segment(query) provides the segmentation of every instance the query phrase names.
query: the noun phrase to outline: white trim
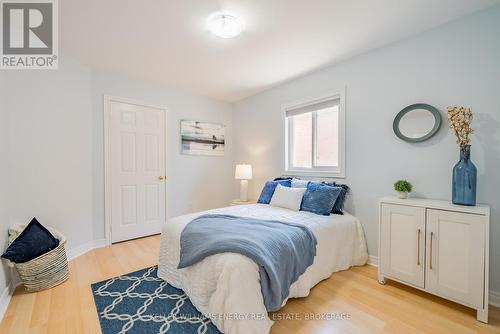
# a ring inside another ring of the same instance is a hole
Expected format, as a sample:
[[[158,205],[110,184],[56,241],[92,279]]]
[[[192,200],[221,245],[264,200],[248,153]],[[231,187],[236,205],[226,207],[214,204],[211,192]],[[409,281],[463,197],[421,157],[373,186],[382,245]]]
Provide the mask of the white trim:
[[[8,268],[10,271],[9,275],[5,275],[11,278],[9,284],[5,287],[0,296],[0,321],[2,320],[6,312],[10,302],[15,290],[21,283],[16,271],[12,268]]]
[[[324,93],[324,94],[312,96],[291,102],[283,104],[281,108],[282,109],[281,118],[282,116],[281,127],[281,140],[283,140],[281,156],[282,174],[285,175],[312,177],[316,176],[319,177],[344,178],[346,177],[346,104],[345,99],[346,93],[346,89],[344,86],[343,88]],[[297,169],[289,168],[289,145],[288,147],[289,137],[288,124],[286,114],[287,110],[298,108],[311,104],[330,100],[333,99],[340,99],[339,124],[339,165],[337,170],[326,170],[321,167],[313,169]]]
[[[165,114],[165,141],[167,141],[167,133],[168,129],[167,124],[167,108],[162,105],[145,102],[132,99],[108,95],[105,94],[103,100],[104,135],[104,166],[105,172],[104,179],[105,197],[104,201],[105,221],[105,245],[109,246],[112,244],[111,231],[111,206],[110,161],[110,150],[109,144],[110,142],[109,131],[110,105],[112,101],[131,104],[158,109],[163,111]],[[167,175],[167,163],[165,162],[165,171],[164,175]],[[167,159],[167,154],[165,154],[165,160]],[[165,210],[167,210],[167,206],[165,204]],[[167,142],[165,146],[167,148]]]
[[[495,291],[491,290],[489,290],[489,304],[498,307],[500,307],[500,292]]]
[[[3,319],[3,317],[7,309],[11,299],[13,292],[12,286],[10,282],[4,289],[0,296],[0,319]]]
[[[105,235],[106,245],[111,245],[111,210],[109,209],[111,206],[111,199],[109,195],[111,186],[110,185],[109,170],[110,166],[109,145],[110,140],[109,135],[109,121],[110,107],[109,107],[112,97],[104,94],[103,105],[103,120],[104,124],[103,128],[104,134],[104,167],[105,171],[104,178],[104,201],[105,225],[104,227],[105,231]]]
[[[367,264],[375,267],[379,267],[378,266],[379,261],[378,256],[370,255],[369,254]]]
[[[104,247],[106,246],[106,239],[96,239],[98,240],[93,240],[82,245],[69,249],[67,249],[67,256],[68,260],[72,260],[94,249]]]

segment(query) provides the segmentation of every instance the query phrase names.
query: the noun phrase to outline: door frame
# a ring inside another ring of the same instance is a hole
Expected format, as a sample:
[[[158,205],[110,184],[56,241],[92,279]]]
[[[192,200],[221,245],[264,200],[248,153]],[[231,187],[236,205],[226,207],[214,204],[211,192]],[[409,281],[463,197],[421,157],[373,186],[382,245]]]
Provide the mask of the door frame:
[[[115,102],[131,104],[146,107],[158,109],[165,113],[165,168],[164,175],[167,175],[167,154],[168,150],[167,145],[167,120],[168,116],[167,109],[164,105],[156,104],[133,99],[127,98],[104,94],[103,99],[104,142],[104,200],[105,236],[106,246],[110,246],[112,243],[112,236],[111,193],[111,166],[110,129],[111,102]],[[165,218],[167,211],[167,207],[165,202]],[[166,203],[167,196],[165,192],[165,201]],[[165,187],[167,181],[165,179]]]

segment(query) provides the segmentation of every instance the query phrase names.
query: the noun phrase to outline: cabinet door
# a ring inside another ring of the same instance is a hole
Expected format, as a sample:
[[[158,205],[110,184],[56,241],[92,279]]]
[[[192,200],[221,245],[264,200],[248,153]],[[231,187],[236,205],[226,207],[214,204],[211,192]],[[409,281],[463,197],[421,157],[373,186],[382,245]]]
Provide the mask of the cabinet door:
[[[485,236],[485,217],[480,215],[428,209],[427,214],[427,240],[426,250],[427,254],[426,277],[426,289],[430,292],[476,308],[483,308]]]
[[[380,263],[383,274],[388,276],[418,287],[424,288],[425,220],[425,209],[416,207],[388,204],[382,204],[381,213],[381,229],[380,233],[381,239],[381,252]]]

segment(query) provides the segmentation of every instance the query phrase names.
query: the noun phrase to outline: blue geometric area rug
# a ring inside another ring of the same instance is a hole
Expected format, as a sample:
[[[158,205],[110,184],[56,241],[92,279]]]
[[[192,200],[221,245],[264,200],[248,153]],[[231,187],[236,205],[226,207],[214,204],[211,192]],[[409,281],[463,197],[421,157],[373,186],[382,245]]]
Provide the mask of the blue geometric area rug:
[[[218,330],[209,319],[205,317],[196,309],[183,291],[172,286],[162,279],[157,277],[157,266],[155,266],[99,282],[91,285],[98,314],[103,334],[150,334],[157,333],[162,334],[166,333],[173,334],[220,334]]]

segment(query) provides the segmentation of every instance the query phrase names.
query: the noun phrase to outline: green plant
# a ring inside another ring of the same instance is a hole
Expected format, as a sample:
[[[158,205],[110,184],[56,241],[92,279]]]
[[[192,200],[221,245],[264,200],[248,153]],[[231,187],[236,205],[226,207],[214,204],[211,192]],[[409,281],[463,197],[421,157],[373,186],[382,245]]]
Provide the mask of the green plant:
[[[409,182],[405,180],[399,180],[394,183],[394,188],[396,191],[407,192],[409,192],[408,193],[412,191],[412,184]]]

